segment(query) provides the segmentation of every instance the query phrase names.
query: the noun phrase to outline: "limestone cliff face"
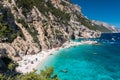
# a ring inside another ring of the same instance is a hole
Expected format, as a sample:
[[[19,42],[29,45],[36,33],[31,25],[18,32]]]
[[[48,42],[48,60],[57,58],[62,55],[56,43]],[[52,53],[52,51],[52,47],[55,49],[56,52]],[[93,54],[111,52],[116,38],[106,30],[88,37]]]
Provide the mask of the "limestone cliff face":
[[[0,49],[6,49],[6,54],[7,52],[10,57],[11,55],[14,60],[20,60],[23,55],[29,54],[33,54],[38,53],[42,50],[44,50],[59,47],[65,42],[70,40],[71,38],[74,39],[81,37],[88,38],[99,37],[101,32],[98,27],[97,29],[94,23],[93,23],[85,17],[82,14],[80,7],[76,5],[71,4],[69,1],[70,0],[1,0],[0,4],[4,6],[0,9],[0,14],[3,15],[6,13],[2,11],[2,10],[6,9],[7,13],[10,12],[13,16],[12,20],[7,19],[9,23],[9,25],[12,25],[14,30],[13,32],[15,32],[12,34],[17,34],[13,38],[11,42],[6,42],[12,37],[7,37],[11,35],[7,35],[4,40],[0,39]],[[20,29],[17,31],[16,32],[16,27]],[[104,26],[102,26],[102,29],[104,29]],[[22,33],[18,34],[18,31]],[[12,21],[13,23],[10,22]],[[15,25],[12,24],[14,23]]]

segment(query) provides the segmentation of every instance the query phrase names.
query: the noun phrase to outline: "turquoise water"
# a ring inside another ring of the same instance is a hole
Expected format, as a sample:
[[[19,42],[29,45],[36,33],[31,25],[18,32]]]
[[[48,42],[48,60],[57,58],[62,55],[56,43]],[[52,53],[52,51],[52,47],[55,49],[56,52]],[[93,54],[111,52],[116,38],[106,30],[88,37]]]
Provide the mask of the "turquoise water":
[[[119,44],[103,43],[99,43],[101,44],[87,45],[82,45],[74,47],[72,47],[68,49],[62,49],[56,52],[55,53],[55,54],[50,56],[47,60],[43,62],[37,71],[39,72],[40,70],[45,68],[46,67],[54,67],[56,75],[57,73],[60,80],[120,80],[120,46]]]

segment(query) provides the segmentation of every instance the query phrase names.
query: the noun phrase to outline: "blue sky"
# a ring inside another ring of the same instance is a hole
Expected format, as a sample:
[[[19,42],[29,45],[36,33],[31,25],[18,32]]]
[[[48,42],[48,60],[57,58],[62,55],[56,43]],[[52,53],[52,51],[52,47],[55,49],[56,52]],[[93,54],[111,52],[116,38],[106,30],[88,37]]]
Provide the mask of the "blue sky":
[[[112,25],[116,25],[115,26],[120,28],[120,0],[71,0],[72,3],[80,5],[82,7],[82,11],[84,15],[88,17],[88,18],[93,20],[97,20],[101,21],[106,22]]]

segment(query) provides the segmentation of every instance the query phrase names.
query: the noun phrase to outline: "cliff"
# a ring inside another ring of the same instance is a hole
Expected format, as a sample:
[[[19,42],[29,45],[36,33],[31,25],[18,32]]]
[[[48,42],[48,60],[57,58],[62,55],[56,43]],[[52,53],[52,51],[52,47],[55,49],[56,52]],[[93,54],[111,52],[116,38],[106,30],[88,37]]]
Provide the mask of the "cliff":
[[[39,51],[44,50],[59,47],[64,43],[67,41],[69,41],[71,39],[75,39],[81,37],[88,38],[92,38],[99,37],[101,32],[105,32],[106,31],[112,32],[113,31],[107,28],[103,25],[104,26],[99,26],[94,22],[91,21],[84,16],[83,15],[79,6],[75,5],[70,3],[69,0],[0,0],[0,50],[3,50],[5,49],[8,56],[9,56],[15,60],[19,60],[21,59],[23,55],[31,54],[35,54],[41,52]],[[0,52],[3,53],[2,51]]]

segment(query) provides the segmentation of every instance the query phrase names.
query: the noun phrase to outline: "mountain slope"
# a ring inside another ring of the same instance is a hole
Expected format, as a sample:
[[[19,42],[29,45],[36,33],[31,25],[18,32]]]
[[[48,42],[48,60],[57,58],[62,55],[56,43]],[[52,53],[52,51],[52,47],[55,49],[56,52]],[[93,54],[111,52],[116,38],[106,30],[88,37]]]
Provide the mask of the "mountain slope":
[[[71,38],[73,39],[81,37],[88,38],[99,37],[101,32],[105,29],[105,31],[113,32],[104,26],[103,25],[101,30],[101,26],[95,26],[97,25],[82,15],[81,9],[76,5],[70,3],[69,0],[1,0],[0,3],[0,49],[6,49],[6,53],[10,56],[15,60],[19,60],[21,59],[23,55],[29,54],[33,54],[38,53],[42,50],[44,50],[59,47],[65,42],[70,40]]]
[[[115,27],[108,24],[107,23],[98,21],[92,20],[92,24],[93,22],[96,26],[96,28],[100,28],[101,30],[101,32],[109,32],[107,33],[111,32],[116,33],[118,32],[116,28]]]

